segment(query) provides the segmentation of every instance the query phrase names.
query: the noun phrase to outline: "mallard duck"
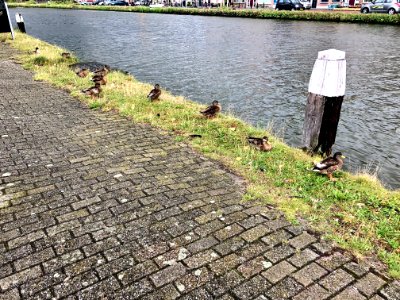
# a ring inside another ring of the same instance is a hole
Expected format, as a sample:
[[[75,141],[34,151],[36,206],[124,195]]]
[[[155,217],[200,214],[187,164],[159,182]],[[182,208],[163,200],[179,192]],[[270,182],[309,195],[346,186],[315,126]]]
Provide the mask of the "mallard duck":
[[[71,58],[71,54],[67,52],[64,52],[60,55],[64,58],[67,59]]]
[[[96,75],[92,77],[92,81],[96,83],[99,83],[101,85],[105,85],[107,82],[107,80],[105,76],[97,75]]]
[[[34,49],[33,54],[37,55],[41,53],[40,52],[39,47],[35,47],[35,51]]]
[[[265,136],[261,138],[255,137],[248,137],[247,139],[250,144],[258,149],[258,150],[266,152],[271,150],[272,149],[272,145],[268,143],[268,138],[269,137]]]
[[[110,69],[111,68],[107,65],[104,65],[104,66],[98,69],[94,70],[94,76],[105,76],[109,73]]]
[[[216,116],[221,110],[222,108],[218,101],[213,101],[210,106],[207,107],[204,111],[200,111],[200,113],[204,115],[204,116],[208,118],[212,118]]]
[[[159,84],[155,84],[154,88],[153,88],[147,96],[147,98],[151,101],[153,101],[158,100],[158,99],[161,94],[161,92]]]
[[[76,74],[80,77],[82,78],[86,77],[89,73],[89,70],[85,68],[80,69],[76,70]]]
[[[95,86],[93,86],[87,89],[81,91],[86,95],[91,96],[93,98],[99,97],[100,94],[102,90],[100,85],[99,83],[95,83]]]
[[[343,165],[343,160],[346,156],[343,156],[341,152],[337,152],[332,156],[334,157],[329,157],[323,160],[319,163],[316,163],[313,168],[312,171],[327,175],[331,182],[332,181],[337,181],[335,180],[337,179],[333,178],[332,173],[336,171],[341,169]]]

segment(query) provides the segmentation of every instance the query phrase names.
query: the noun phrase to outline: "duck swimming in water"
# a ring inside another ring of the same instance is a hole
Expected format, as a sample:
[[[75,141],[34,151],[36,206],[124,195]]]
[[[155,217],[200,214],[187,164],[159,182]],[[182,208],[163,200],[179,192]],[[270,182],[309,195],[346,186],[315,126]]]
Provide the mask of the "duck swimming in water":
[[[329,157],[323,160],[319,163],[316,163],[313,168],[312,171],[327,175],[330,180],[331,181],[335,181],[338,179],[333,178],[332,174],[336,171],[341,169],[343,165],[343,160],[346,156],[343,156],[341,152],[337,152],[332,156],[334,157]]]
[[[213,118],[220,112],[222,108],[218,101],[213,101],[210,106],[207,107],[204,111],[200,111],[200,113],[204,115],[205,117],[209,118]]]
[[[153,101],[158,100],[158,99],[161,94],[161,92],[159,84],[155,84],[154,88],[153,88],[147,96],[147,98],[151,101]]]
[[[261,138],[255,137],[248,137],[247,139],[250,144],[258,149],[258,150],[266,152],[271,150],[273,148],[271,144],[269,144],[267,135]]]

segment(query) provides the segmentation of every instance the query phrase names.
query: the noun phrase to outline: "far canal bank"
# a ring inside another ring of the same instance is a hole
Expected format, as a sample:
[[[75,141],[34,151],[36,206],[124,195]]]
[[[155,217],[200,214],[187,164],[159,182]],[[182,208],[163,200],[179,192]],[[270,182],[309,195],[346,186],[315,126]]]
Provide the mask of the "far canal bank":
[[[224,7],[220,8],[205,9],[199,8],[165,7],[151,8],[144,6],[111,6],[64,4],[60,4],[46,3],[42,4],[16,3],[11,2],[8,7],[31,7],[67,9],[87,10],[110,11],[146,13],[155,13],[185,15],[212,16],[248,18],[267,19],[292,20],[331,22],[357,23],[374,24],[400,25],[400,18],[398,15],[378,14],[361,14],[356,11],[348,10],[344,9],[326,10],[298,11],[277,11],[270,9],[233,9]]]

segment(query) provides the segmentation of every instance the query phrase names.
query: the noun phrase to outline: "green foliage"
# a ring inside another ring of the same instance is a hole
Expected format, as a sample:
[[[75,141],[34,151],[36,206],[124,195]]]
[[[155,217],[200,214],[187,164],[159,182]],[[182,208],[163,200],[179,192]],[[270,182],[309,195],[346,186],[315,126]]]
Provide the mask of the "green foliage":
[[[44,56],[35,56],[33,60],[33,64],[39,66],[43,66],[50,61]]]

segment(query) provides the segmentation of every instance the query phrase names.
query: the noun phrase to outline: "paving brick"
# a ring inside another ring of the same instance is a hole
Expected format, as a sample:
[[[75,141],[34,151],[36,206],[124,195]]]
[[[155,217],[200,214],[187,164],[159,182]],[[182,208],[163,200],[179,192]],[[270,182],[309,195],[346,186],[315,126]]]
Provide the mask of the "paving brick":
[[[181,293],[186,293],[191,291],[202,286],[211,280],[215,276],[206,268],[204,267],[190,272],[183,276],[179,278],[175,281],[175,284],[180,292]]]
[[[262,273],[262,277],[263,275],[267,280],[273,284],[281,280],[296,270],[296,268],[292,266],[292,265],[285,261],[283,261],[278,264],[273,266],[266,271]]]
[[[264,294],[268,297],[272,299],[288,299],[298,294],[302,289],[302,285],[297,282],[293,279],[289,277],[287,277],[281,281],[277,284],[272,286],[273,287]]]
[[[211,293],[212,293],[214,297],[218,297],[222,295],[234,287],[238,285],[245,280],[244,279],[244,278],[235,271],[231,271],[219,277],[218,277],[206,284],[206,289]]]
[[[150,276],[152,282],[156,285],[154,286],[159,287],[171,282],[179,278],[185,274],[186,270],[185,266],[181,263],[177,263],[162,270]]]
[[[324,279],[322,279],[319,283],[319,284],[331,292],[335,292],[341,289],[351,283],[354,279],[354,277],[348,273],[341,269],[339,269],[327,275]]]
[[[308,233],[307,232],[303,232],[303,233],[289,240],[289,244],[295,248],[298,249],[302,249],[307,246],[315,242],[316,240],[316,238]]]
[[[37,252],[26,257],[18,260],[14,262],[14,264],[16,271],[19,271],[25,269],[25,268],[33,266],[42,262],[46,261],[55,256],[55,254],[52,248],[48,248],[42,251],[38,252]]]
[[[196,254],[184,260],[184,263],[191,269],[200,267],[213,261],[219,258],[218,254],[212,250],[206,250],[204,251]]]
[[[330,294],[329,292],[317,284],[315,284],[310,286],[294,297],[293,296],[293,300],[323,300],[328,298]],[[343,300],[345,299],[344,297]]]
[[[354,286],[350,286],[333,298],[333,300],[340,300],[344,299],[349,300],[361,300],[368,299],[365,297],[361,294],[359,292]]]
[[[194,242],[188,245],[187,246],[186,248],[193,254],[207,249],[217,244],[218,244],[218,242],[214,237],[210,236],[209,236]]]
[[[268,228],[262,225],[259,225],[255,227],[248,230],[244,232],[240,235],[243,239],[250,243],[255,241],[260,238],[271,232]]]
[[[306,266],[295,273],[293,275],[294,278],[303,285],[306,286],[310,285],[314,281],[319,279],[328,273],[329,272],[315,263],[311,263],[311,264]]]
[[[242,275],[243,277],[248,278],[252,277],[254,275],[259,273],[265,269],[269,268],[272,264],[270,262],[266,261],[264,257],[262,255],[251,260],[245,262],[240,265],[237,269]]]
[[[239,256],[234,253],[231,254],[223,257],[209,264],[210,269],[217,275],[221,275],[233,269],[238,265],[240,264],[242,260],[241,260]]]
[[[8,289],[13,287],[24,283],[30,279],[35,278],[41,275],[42,273],[40,266],[35,266],[35,267],[27,269],[17,273],[15,273],[7,277],[0,279],[0,287],[3,291],[8,290]]]
[[[400,281],[398,280],[395,281],[389,284],[381,290],[380,294],[386,298],[388,300],[393,300],[400,299]]]
[[[270,261],[274,263],[279,262],[279,261],[289,257],[293,254],[295,253],[295,251],[291,246],[287,245],[281,245],[265,253],[265,257]]]
[[[146,276],[157,271],[158,267],[151,261],[147,261],[136,265],[126,270],[119,273],[118,273],[117,277],[120,282],[125,286]]]
[[[180,295],[180,294],[177,290],[172,284],[169,284],[159,289],[149,294],[148,294],[141,299],[145,300],[172,300],[177,299]]]
[[[349,255],[344,255],[341,253],[335,252],[334,254],[324,257],[321,258],[317,260],[317,263],[324,267],[326,269],[330,271],[332,271],[345,264],[352,260],[351,259]]]
[[[315,252],[307,248],[299,252],[295,253],[292,257],[288,259],[288,261],[297,267],[301,267],[310,262],[315,260],[318,256]]]
[[[270,284],[263,277],[259,275],[257,275],[239,286],[233,289],[233,293],[240,299],[250,299],[260,294],[269,288]]]
[[[354,286],[361,292],[365,295],[369,297],[371,296],[379,290],[386,282],[382,279],[375,275],[371,273],[368,273],[363,277],[356,282]]]

